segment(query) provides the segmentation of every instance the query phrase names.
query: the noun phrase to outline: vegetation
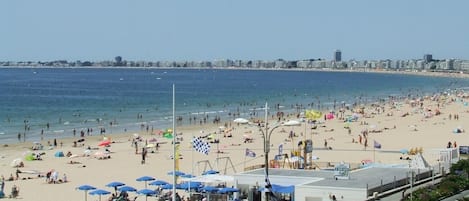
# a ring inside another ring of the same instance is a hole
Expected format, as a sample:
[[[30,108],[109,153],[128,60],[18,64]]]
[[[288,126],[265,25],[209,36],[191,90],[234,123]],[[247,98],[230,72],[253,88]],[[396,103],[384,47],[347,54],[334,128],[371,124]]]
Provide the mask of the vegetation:
[[[422,188],[417,190],[413,192],[413,201],[437,201],[442,199],[446,197],[449,197],[458,193],[465,190],[469,190],[469,159],[464,159],[455,164],[453,164],[450,170],[450,174],[443,178],[441,182],[437,186],[433,186],[426,188]],[[403,200],[410,201],[410,196],[408,196]]]

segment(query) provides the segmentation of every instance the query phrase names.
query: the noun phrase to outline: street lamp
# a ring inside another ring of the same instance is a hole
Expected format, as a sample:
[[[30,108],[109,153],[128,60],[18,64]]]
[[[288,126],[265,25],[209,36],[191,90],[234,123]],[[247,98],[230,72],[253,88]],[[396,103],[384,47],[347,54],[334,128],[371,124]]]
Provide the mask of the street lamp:
[[[265,132],[263,129],[259,128],[264,140],[264,153],[265,165],[265,180],[266,184],[265,189],[266,190],[265,197],[266,201],[270,201],[270,190],[271,186],[269,178],[269,158],[268,158],[270,150],[270,138],[274,130],[282,126],[297,126],[301,124],[300,122],[296,121],[287,121],[289,122],[279,124],[273,127],[272,127],[269,132],[268,121],[268,105],[266,102],[265,107]]]

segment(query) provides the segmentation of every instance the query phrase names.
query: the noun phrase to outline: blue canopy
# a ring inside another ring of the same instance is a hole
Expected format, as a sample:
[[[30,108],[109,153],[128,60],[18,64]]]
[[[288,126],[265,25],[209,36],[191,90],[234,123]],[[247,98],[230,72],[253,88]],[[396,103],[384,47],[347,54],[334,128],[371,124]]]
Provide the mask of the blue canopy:
[[[76,188],[79,190],[81,190],[85,191],[85,201],[87,201],[87,196],[86,191],[91,190],[97,189],[95,187],[88,185],[82,185]]]
[[[125,184],[121,182],[115,181],[107,184],[105,185],[108,187],[115,187],[124,186]]]
[[[136,179],[136,181],[150,181],[155,180],[155,178],[148,176],[143,176],[141,177]]]
[[[194,189],[199,188],[200,185],[201,187],[201,182],[186,182],[181,184],[180,184],[176,186],[177,189],[181,189],[188,190],[190,187],[190,189]]]
[[[217,192],[220,190],[216,187],[212,186],[204,186],[202,189],[203,191],[208,192]]]
[[[174,172],[176,176],[180,176],[185,175],[185,173],[180,171],[176,171]],[[173,171],[171,171],[166,174],[170,175],[173,175]]]
[[[213,170],[210,170],[203,172],[202,175],[214,174],[218,174],[219,172],[220,171]]]
[[[186,175],[181,175],[181,177],[186,178],[192,178],[197,177],[191,174],[184,174]]]
[[[164,189],[169,190],[167,189],[172,189],[173,187],[173,185],[168,183],[169,184],[165,184],[160,188]]]
[[[148,184],[150,185],[161,186],[161,185],[170,184],[168,182],[161,180],[156,180]]]
[[[77,189],[82,190],[89,191],[87,190],[92,190],[97,189],[95,187],[88,185],[82,185],[78,187],[77,188]]]
[[[110,192],[105,190],[97,189],[99,190],[95,190],[88,193],[91,195],[103,195],[110,194]]]
[[[123,186],[119,188],[118,187],[118,191],[125,192],[134,192],[138,190],[130,186]]]
[[[152,195],[156,195],[157,193],[156,191],[148,189],[144,189],[137,191],[138,194],[142,194],[147,196]]]

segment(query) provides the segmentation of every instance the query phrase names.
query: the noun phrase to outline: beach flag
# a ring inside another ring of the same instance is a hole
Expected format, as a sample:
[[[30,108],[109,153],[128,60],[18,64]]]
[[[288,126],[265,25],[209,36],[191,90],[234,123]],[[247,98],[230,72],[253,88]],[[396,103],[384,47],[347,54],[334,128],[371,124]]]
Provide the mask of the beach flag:
[[[256,153],[253,151],[247,148],[246,147],[246,151],[245,156],[254,157],[256,157]]]
[[[197,151],[206,155],[208,155],[208,154],[210,150],[210,144],[207,142],[203,140],[199,137],[194,137],[192,140],[192,144],[194,149]]]
[[[381,149],[381,144],[375,140],[374,141],[374,148]]]

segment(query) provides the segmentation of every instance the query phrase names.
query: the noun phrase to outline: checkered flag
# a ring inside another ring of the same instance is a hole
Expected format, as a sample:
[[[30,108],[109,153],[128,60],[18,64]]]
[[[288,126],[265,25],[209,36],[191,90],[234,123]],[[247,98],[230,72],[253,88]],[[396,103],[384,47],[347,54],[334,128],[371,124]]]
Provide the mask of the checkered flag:
[[[208,154],[210,150],[210,144],[207,142],[203,140],[199,137],[194,137],[192,140],[192,144],[194,149],[197,151],[206,155],[208,155]]]

